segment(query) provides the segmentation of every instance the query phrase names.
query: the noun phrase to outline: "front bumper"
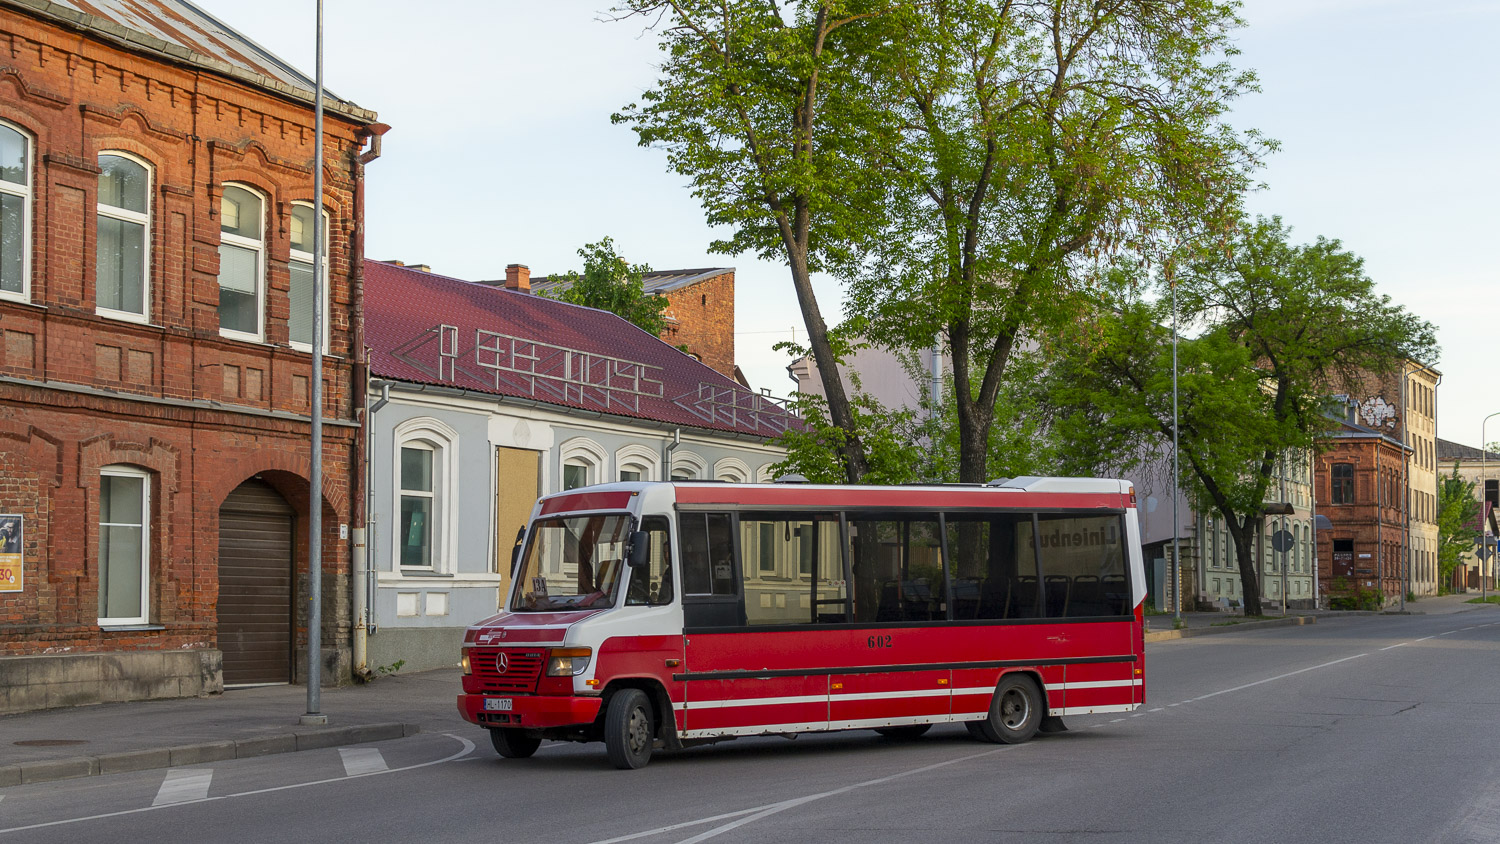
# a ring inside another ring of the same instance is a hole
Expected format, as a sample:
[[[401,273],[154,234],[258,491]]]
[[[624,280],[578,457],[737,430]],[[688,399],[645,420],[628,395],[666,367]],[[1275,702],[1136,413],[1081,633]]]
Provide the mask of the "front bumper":
[[[596,718],[603,702],[599,697],[461,694],[457,698],[457,707],[462,717],[468,722],[487,727],[504,727],[526,729],[545,729],[592,724]],[[503,699],[511,701],[510,710],[486,710],[486,699]]]

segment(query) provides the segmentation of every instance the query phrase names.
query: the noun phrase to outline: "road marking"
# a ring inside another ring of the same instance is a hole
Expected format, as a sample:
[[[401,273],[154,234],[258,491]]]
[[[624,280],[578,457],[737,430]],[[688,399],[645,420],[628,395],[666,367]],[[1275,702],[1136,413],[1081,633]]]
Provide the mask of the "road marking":
[[[1409,643],[1404,642],[1380,649],[1380,651],[1385,651],[1404,646],[1408,645]]]
[[[174,768],[168,770],[164,780],[153,802],[152,807],[206,800],[213,777],[213,769],[193,768]]]
[[[0,828],[0,834],[44,828],[142,813],[187,804],[175,803],[106,813],[8,828]],[[357,775],[361,777],[408,771],[459,760],[473,753],[475,746],[473,742],[460,736],[446,733],[442,735],[461,743],[461,751],[441,759],[392,769]],[[302,783],[284,785],[237,793],[204,798],[195,802],[211,802],[326,784],[346,782],[353,777],[346,776]]]
[[[846,786],[816,794],[799,797],[734,812],[721,814],[595,842],[592,844],[612,844],[659,835],[691,827],[733,818],[737,819],[684,840],[678,844],[695,844],[718,836],[768,816],[815,801],[844,794],[863,788],[880,785],[900,779],[954,765],[1032,746],[1032,744],[1007,746],[961,757]]]
[[[1157,707],[1159,708],[1154,708],[1147,711],[1149,712],[1159,712],[1164,711],[1164,707]]]
[[[1421,641],[1425,641],[1436,637],[1434,636],[1427,636],[1429,637],[1424,637],[1417,640],[1414,640],[1419,642]]]
[[[355,747],[342,747],[338,749],[344,765],[347,776],[357,776],[384,771],[389,769],[379,748]]]
[[[1328,667],[1369,655],[1367,654],[1359,654],[1329,662],[1290,672],[1235,687],[1214,692],[1186,701],[1188,703],[1200,701],[1221,695],[1234,692],[1319,669]]]

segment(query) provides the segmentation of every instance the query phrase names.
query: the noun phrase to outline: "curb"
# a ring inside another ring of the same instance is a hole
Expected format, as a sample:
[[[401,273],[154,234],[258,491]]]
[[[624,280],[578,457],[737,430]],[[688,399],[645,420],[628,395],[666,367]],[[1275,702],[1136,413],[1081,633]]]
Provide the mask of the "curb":
[[[83,777],[180,766],[387,740],[411,736],[421,731],[419,725],[390,722],[346,727],[306,730],[239,740],[211,741],[188,745],[62,759],[39,761],[0,767],[0,787],[47,782]]]
[[[1316,624],[1317,616],[1294,616],[1286,618],[1257,621],[1250,621],[1204,628],[1190,628],[1150,632],[1145,633],[1144,640],[1148,643],[1247,630],[1289,626],[1298,626]]]

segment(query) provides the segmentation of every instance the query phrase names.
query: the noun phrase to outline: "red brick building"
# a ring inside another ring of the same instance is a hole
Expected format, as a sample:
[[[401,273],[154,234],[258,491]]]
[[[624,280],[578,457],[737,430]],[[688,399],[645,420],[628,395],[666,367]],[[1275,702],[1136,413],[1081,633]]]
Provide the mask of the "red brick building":
[[[289,682],[305,676],[307,512],[323,507],[324,676],[332,682],[349,675],[349,543],[341,537],[362,518],[360,477],[362,178],[383,129],[373,113],[333,97],[326,98],[324,215],[328,225],[324,488],[314,497],[309,489],[314,117],[312,81],[191,5],[169,0],[0,0],[0,479],[0,521],[21,528],[20,555],[8,557],[15,576],[0,587],[0,713],[86,702],[202,694],[236,683]]]
[[[1399,599],[1405,584],[1407,449],[1402,443],[1393,412],[1388,413],[1377,396],[1374,403],[1350,403],[1348,417],[1323,443],[1326,449],[1316,457],[1315,473],[1317,513],[1329,519],[1332,527],[1317,531],[1320,593],[1333,598],[1350,595],[1356,590],[1378,590],[1387,602]]]
[[[738,373],[735,361],[734,333],[735,329],[735,268],[700,268],[647,272],[642,278],[644,292],[665,297],[668,302],[665,312],[666,326],[660,335],[662,340],[683,349],[713,369],[744,384],[744,377]],[[539,292],[557,284],[550,277],[540,277],[530,282]],[[504,282],[497,281],[483,283],[498,286]]]

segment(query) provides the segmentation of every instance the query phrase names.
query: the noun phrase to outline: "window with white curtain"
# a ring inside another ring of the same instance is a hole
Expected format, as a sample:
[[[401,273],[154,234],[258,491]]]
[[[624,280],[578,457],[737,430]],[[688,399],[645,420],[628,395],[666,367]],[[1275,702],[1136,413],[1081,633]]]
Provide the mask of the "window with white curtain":
[[[265,251],[264,234],[264,199],[258,194],[240,185],[228,184],[224,188],[221,204],[221,231],[219,283],[220,289],[219,315],[221,335],[235,339],[261,341],[264,336],[263,320]]]
[[[151,169],[142,161],[121,152],[106,152],[99,156],[100,175],[96,219],[96,311],[105,316],[143,322],[149,321],[150,284],[149,279]]]
[[[9,124],[0,122],[0,298],[29,301],[30,257],[30,220],[32,200],[31,162],[33,158],[30,137]]]
[[[98,562],[98,618],[101,625],[145,624],[149,614],[150,476],[144,471],[126,466],[110,466],[100,470]]]
[[[289,256],[290,290],[289,339],[291,347],[304,351],[312,352],[314,312],[313,267],[314,210],[310,204],[300,203],[293,204],[290,223],[291,245]],[[321,349],[326,354],[329,342],[328,239],[328,214],[324,211],[321,272],[323,316]]]

